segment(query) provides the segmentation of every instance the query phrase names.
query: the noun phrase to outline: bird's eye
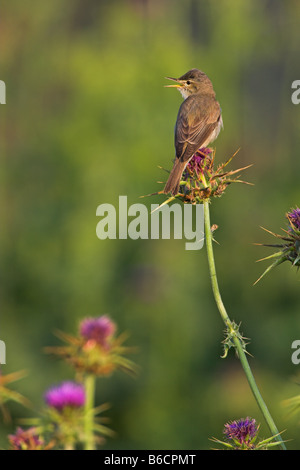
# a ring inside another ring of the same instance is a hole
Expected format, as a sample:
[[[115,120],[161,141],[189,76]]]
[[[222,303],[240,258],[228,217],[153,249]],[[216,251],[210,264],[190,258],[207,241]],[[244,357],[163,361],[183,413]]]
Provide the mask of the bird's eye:
[[[190,85],[191,82],[188,80],[186,82],[187,85]]]

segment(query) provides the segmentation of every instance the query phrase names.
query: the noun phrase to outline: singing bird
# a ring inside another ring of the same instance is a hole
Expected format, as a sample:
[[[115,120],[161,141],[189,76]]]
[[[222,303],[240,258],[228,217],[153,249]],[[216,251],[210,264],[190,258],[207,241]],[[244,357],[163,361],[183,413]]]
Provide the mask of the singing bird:
[[[176,87],[180,92],[184,99],[179,109],[175,129],[175,144],[176,156],[173,168],[170,173],[168,180],[163,191],[166,194],[171,193],[174,195],[178,194],[181,177],[184,170],[189,161],[197,150],[207,146],[216,139],[223,125],[221,110],[220,106],[216,98],[212,83],[205,73],[197,69],[192,69],[177,79],[176,78],[166,77],[168,79],[176,82],[176,84],[170,85],[166,85],[166,87]]]

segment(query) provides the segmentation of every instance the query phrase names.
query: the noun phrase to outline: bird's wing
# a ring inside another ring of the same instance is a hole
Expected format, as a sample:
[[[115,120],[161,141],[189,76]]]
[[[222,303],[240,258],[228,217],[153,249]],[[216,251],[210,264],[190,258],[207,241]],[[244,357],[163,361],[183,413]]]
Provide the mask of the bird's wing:
[[[207,104],[203,99],[200,107],[197,98],[192,96],[183,102],[180,108],[177,119],[175,131],[175,136],[176,156],[183,161],[188,161],[197,150],[202,147],[219,124],[220,114],[220,107],[218,102],[209,98],[209,102]]]

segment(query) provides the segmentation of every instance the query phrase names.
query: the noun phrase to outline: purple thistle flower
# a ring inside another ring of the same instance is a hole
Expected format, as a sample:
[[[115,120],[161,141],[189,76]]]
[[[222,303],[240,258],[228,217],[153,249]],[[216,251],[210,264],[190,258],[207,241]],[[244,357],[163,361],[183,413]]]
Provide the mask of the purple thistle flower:
[[[241,444],[249,444],[252,439],[256,436],[258,429],[255,419],[252,419],[248,417],[247,418],[229,422],[229,423],[225,424],[224,429],[224,433],[228,439],[237,440]]]
[[[194,173],[194,172],[198,175],[205,170],[205,167],[203,167],[206,156],[210,155],[212,153],[212,149],[210,148],[203,147],[196,152],[188,163],[185,170],[183,174],[183,179],[186,180],[190,177],[190,172]]]
[[[296,228],[296,230],[300,230],[300,209],[298,208],[295,209],[290,212],[286,214],[289,221],[292,226],[291,228]]]
[[[108,347],[108,340],[115,332],[116,326],[108,316],[104,315],[97,318],[88,318],[82,321],[80,325],[80,333],[85,339],[89,340],[93,340],[97,343],[104,347]]]
[[[8,436],[11,445],[13,450],[36,450],[40,449],[44,445],[44,441],[36,434],[35,428],[31,428],[24,430],[20,427],[18,427],[16,433]]]
[[[85,391],[83,385],[70,381],[66,381],[57,386],[52,387],[46,392],[45,397],[45,401],[48,406],[54,408],[59,411],[66,407],[78,408],[83,406],[85,402]]]

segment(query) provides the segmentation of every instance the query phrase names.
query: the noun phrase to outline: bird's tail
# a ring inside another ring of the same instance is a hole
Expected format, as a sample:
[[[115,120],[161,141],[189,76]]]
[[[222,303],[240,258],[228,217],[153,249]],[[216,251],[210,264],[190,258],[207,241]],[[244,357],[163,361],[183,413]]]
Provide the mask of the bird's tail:
[[[172,193],[172,195],[176,195],[179,191],[179,188],[181,177],[187,163],[188,162],[183,162],[176,158],[175,162],[163,191],[165,194]]]

